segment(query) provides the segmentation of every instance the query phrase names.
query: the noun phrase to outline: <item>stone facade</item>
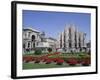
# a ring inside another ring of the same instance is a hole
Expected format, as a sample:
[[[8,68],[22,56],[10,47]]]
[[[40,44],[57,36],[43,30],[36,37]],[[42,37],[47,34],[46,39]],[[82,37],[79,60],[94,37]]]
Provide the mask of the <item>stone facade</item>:
[[[33,50],[37,45],[38,47],[38,43],[41,41],[40,36],[40,32],[36,30],[34,30],[31,28],[24,28],[23,31],[23,47],[24,51],[27,50],[25,51],[29,50]]]
[[[86,33],[80,32],[78,30],[75,26],[76,25],[70,25],[66,26],[63,32],[58,36],[60,36],[59,39],[60,37],[59,42],[59,46],[60,44],[59,48],[63,48],[64,50],[68,52],[75,51],[79,52],[80,51],[84,50],[86,47]]]
[[[45,37],[45,33],[43,32],[41,32],[31,28],[24,28],[23,31],[23,49],[24,53],[26,51],[33,51],[37,48],[45,49],[48,48],[52,48],[54,51],[56,47],[55,42],[56,44],[56,39],[55,39],[48,37],[49,38]]]

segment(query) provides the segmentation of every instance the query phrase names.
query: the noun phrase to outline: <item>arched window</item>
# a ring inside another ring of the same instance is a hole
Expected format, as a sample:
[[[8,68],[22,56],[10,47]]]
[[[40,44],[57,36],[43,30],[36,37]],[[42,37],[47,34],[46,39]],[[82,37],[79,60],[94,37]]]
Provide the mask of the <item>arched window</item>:
[[[30,42],[28,42],[28,49],[30,46]]]
[[[36,36],[32,35],[31,40],[34,41],[35,41],[35,37]]]
[[[33,47],[35,47],[35,35],[32,35],[31,40],[33,43]]]

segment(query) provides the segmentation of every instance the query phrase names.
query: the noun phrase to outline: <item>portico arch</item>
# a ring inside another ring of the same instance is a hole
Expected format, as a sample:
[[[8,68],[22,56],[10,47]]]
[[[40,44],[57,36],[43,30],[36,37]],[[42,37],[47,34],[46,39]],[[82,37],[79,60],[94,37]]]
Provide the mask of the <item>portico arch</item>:
[[[35,46],[35,39],[36,39],[35,35],[32,35],[31,38],[33,49]]]

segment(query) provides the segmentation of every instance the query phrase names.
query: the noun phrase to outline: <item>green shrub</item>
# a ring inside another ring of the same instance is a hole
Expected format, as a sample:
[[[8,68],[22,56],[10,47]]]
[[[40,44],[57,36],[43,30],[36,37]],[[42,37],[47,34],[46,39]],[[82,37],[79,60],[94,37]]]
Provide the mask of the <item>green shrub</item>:
[[[52,52],[52,48],[48,48],[48,52]]]
[[[43,54],[41,53],[43,52],[39,49],[40,50],[35,50],[34,54],[37,55]]]

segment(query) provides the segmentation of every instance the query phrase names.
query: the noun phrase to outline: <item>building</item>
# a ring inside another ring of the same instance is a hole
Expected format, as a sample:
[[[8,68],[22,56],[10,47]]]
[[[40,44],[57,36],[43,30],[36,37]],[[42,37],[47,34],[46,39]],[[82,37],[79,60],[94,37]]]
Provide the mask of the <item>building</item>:
[[[40,32],[34,29],[30,28],[24,28],[23,31],[23,50],[26,51],[33,50],[38,44],[41,40],[40,37]]]
[[[67,26],[66,26],[63,32],[62,31],[60,35],[59,36],[59,40],[58,38],[59,42],[59,48],[61,48],[65,50],[67,52],[72,52],[75,51],[73,52],[77,51],[75,52],[83,51],[84,51],[84,50],[86,47],[86,33],[78,31],[78,29],[74,26],[76,25],[71,24]]]
[[[53,49],[53,51],[55,51],[57,47],[56,45],[57,43],[56,44],[57,40],[51,37],[49,37],[44,40],[49,43],[49,47]]]
[[[38,49],[41,48],[42,50],[46,50],[48,48],[52,48],[54,51],[56,47],[55,41],[56,43],[56,39],[55,39],[51,37],[47,37],[49,38],[45,37],[45,32],[41,32],[32,28],[23,28],[23,52],[24,50],[23,54],[25,51],[33,51],[38,48]]]
[[[90,54],[91,52],[91,41],[90,40],[86,43],[87,49],[86,51]]]
[[[57,48],[56,43],[57,40],[51,37],[46,38],[48,37],[44,37],[43,41],[40,42],[37,47],[40,48],[42,48],[43,50],[43,47],[46,52],[48,48],[52,48],[52,51],[56,51],[56,46]]]
[[[33,51],[38,48],[39,50],[39,48],[43,50],[47,51],[48,48],[52,48],[53,51],[57,51],[55,50],[61,49],[65,52],[75,52],[86,51],[86,47],[87,49],[88,48],[88,51],[90,50],[90,46],[89,49],[88,46],[91,44],[89,42],[87,47],[86,36],[86,33],[82,32],[77,29],[75,25],[71,24],[70,25],[66,25],[63,31],[59,33],[61,34],[58,35],[58,39],[55,39],[51,37],[46,37],[45,32],[41,32],[37,30],[30,28],[23,28],[23,49],[24,53],[26,51]]]

